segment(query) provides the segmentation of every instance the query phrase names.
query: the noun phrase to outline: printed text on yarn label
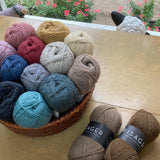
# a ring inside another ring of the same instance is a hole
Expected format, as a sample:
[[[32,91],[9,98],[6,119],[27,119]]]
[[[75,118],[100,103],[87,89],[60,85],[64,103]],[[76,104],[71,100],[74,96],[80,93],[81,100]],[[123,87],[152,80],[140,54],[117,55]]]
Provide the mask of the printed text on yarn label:
[[[122,139],[123,140],[128,144],[134,149],[138,152],[144,147],[145,140],[146,138],[144,134],[139,130],[135,127],[131,125],[128,125],[119,136],[118,138]]]
[[[91,121],[85,130],[82,135],[84,135],[91,138],[92,139],[96,141],[100,144],[105,148],[107,148],[108,144],[110,143],[114,136],[113,132],[105,126],[104,125],[100,123],[95,121]]]

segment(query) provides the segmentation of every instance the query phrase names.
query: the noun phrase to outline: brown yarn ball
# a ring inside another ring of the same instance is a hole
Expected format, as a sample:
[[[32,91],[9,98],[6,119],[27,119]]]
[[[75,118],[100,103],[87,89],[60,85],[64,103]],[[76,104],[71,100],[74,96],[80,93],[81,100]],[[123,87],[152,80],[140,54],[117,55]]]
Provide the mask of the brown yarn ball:
[[[46,44],[53,42],[60,41],[64,41],[64,39],[70,32],[69,28],[61,22],[59,21],[44,21],[44,22],[40,24],[38,28],[36,33],[39,38]]]
[[[156,118],[150,113],[144,110],[140,110],[133,115],[128,123],[128,124],[133,126],[140,130],[146,137],[146,139],[145,143],[150,143],[156,139],[160,133],[160,124]],[[129,145],[121,139],[119,138],[117,138],[111,142],[108,147],[105,154],[104,159],[107,160],[138,160],[138,153]]]
[[[86,55],[81,55],[79,56],[75,59],[73,64],[68,73],[68,77],[72,80],[79,90],[80,94],[83,95],[84,95],[90,92],[93,88],[98,80],[98,79],[100,75],[100,67],[99,63],[95,60],[93,56],[85,54]]]
[[[82,135],[80,135],[73,143],[68,154],[68,159],[71,160],[103,160],[103,157],[105,153],[105,148],[97,142],[94,140],[86,136]],[[90,119],[90,121],[95,121],[100,123],[104,125],[108,128],[116,135],[121,125],[121,116],[116,108],[106,105],[101,105],[97,107],[96,107],[91,114]]]

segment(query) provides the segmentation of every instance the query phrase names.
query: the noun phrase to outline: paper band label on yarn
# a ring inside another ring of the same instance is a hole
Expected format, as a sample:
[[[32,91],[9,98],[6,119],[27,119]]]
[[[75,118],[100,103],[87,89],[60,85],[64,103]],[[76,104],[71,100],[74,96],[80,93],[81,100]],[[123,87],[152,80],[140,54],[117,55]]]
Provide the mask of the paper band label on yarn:
[[[112,140],[114,136],[113,132],[105,126],[104,125],[100,123],[95,121],[91,121],[85,130],[82,134],[83,135],[84,135],[96,141],[100,144],[105,148],[107,148],[107,147]]]
[[[135,150],[138,152],[144,147],[146,136],[139,130],[135,127],[131,125],[127,125],[125,129],[123,131],[118,137],[119,138],[126,142],[128,144]]]

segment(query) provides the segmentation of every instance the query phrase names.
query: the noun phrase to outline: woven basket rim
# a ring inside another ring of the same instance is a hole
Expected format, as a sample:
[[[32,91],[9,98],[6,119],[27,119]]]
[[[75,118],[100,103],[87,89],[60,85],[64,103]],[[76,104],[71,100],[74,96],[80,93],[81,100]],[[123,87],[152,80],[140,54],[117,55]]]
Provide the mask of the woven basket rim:
[[[0,124],[1,123],[8,128],[16,133],[19,133],[26,136],[31,136],[35,137],[38,136],[42,136],[51,135],[59,132],[64,130],[74,124],[80,118],[84,111],[86,107],[86,104],[89,100],[93,92],[94,88],[86,95],[85,95],[81,102],[76,104],[71,110],[60,117],[58,118],[52,119],[54,120],[50,122],[44,126],[39,128],[24,128],[17,125],[16,123],[12,122],[11,122],[0,120]],[[52,128],[55,127],[60,128],[60,131],[51,131],[51,127]],[[49,130],[50,133],[40,133],[45,130],[46,132],[49,128],[50,132]],[[72,119],[72,122],[70,123],[69,124],[68,119]],[[63,124],[63,125],[60,124],[64,123]]]

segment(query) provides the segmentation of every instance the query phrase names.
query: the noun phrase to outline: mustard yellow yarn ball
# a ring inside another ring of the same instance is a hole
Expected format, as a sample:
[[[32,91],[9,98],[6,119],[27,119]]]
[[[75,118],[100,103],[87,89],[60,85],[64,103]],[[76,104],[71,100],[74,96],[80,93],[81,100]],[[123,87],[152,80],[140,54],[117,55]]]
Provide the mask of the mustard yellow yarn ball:
[[[70,32],[69,28],[61,22],[59,21],[44,21],[44,22],[40,24],[37,30],[36,35],[46,44],[53,42],[60,41],[64,41],[64,39]]]

